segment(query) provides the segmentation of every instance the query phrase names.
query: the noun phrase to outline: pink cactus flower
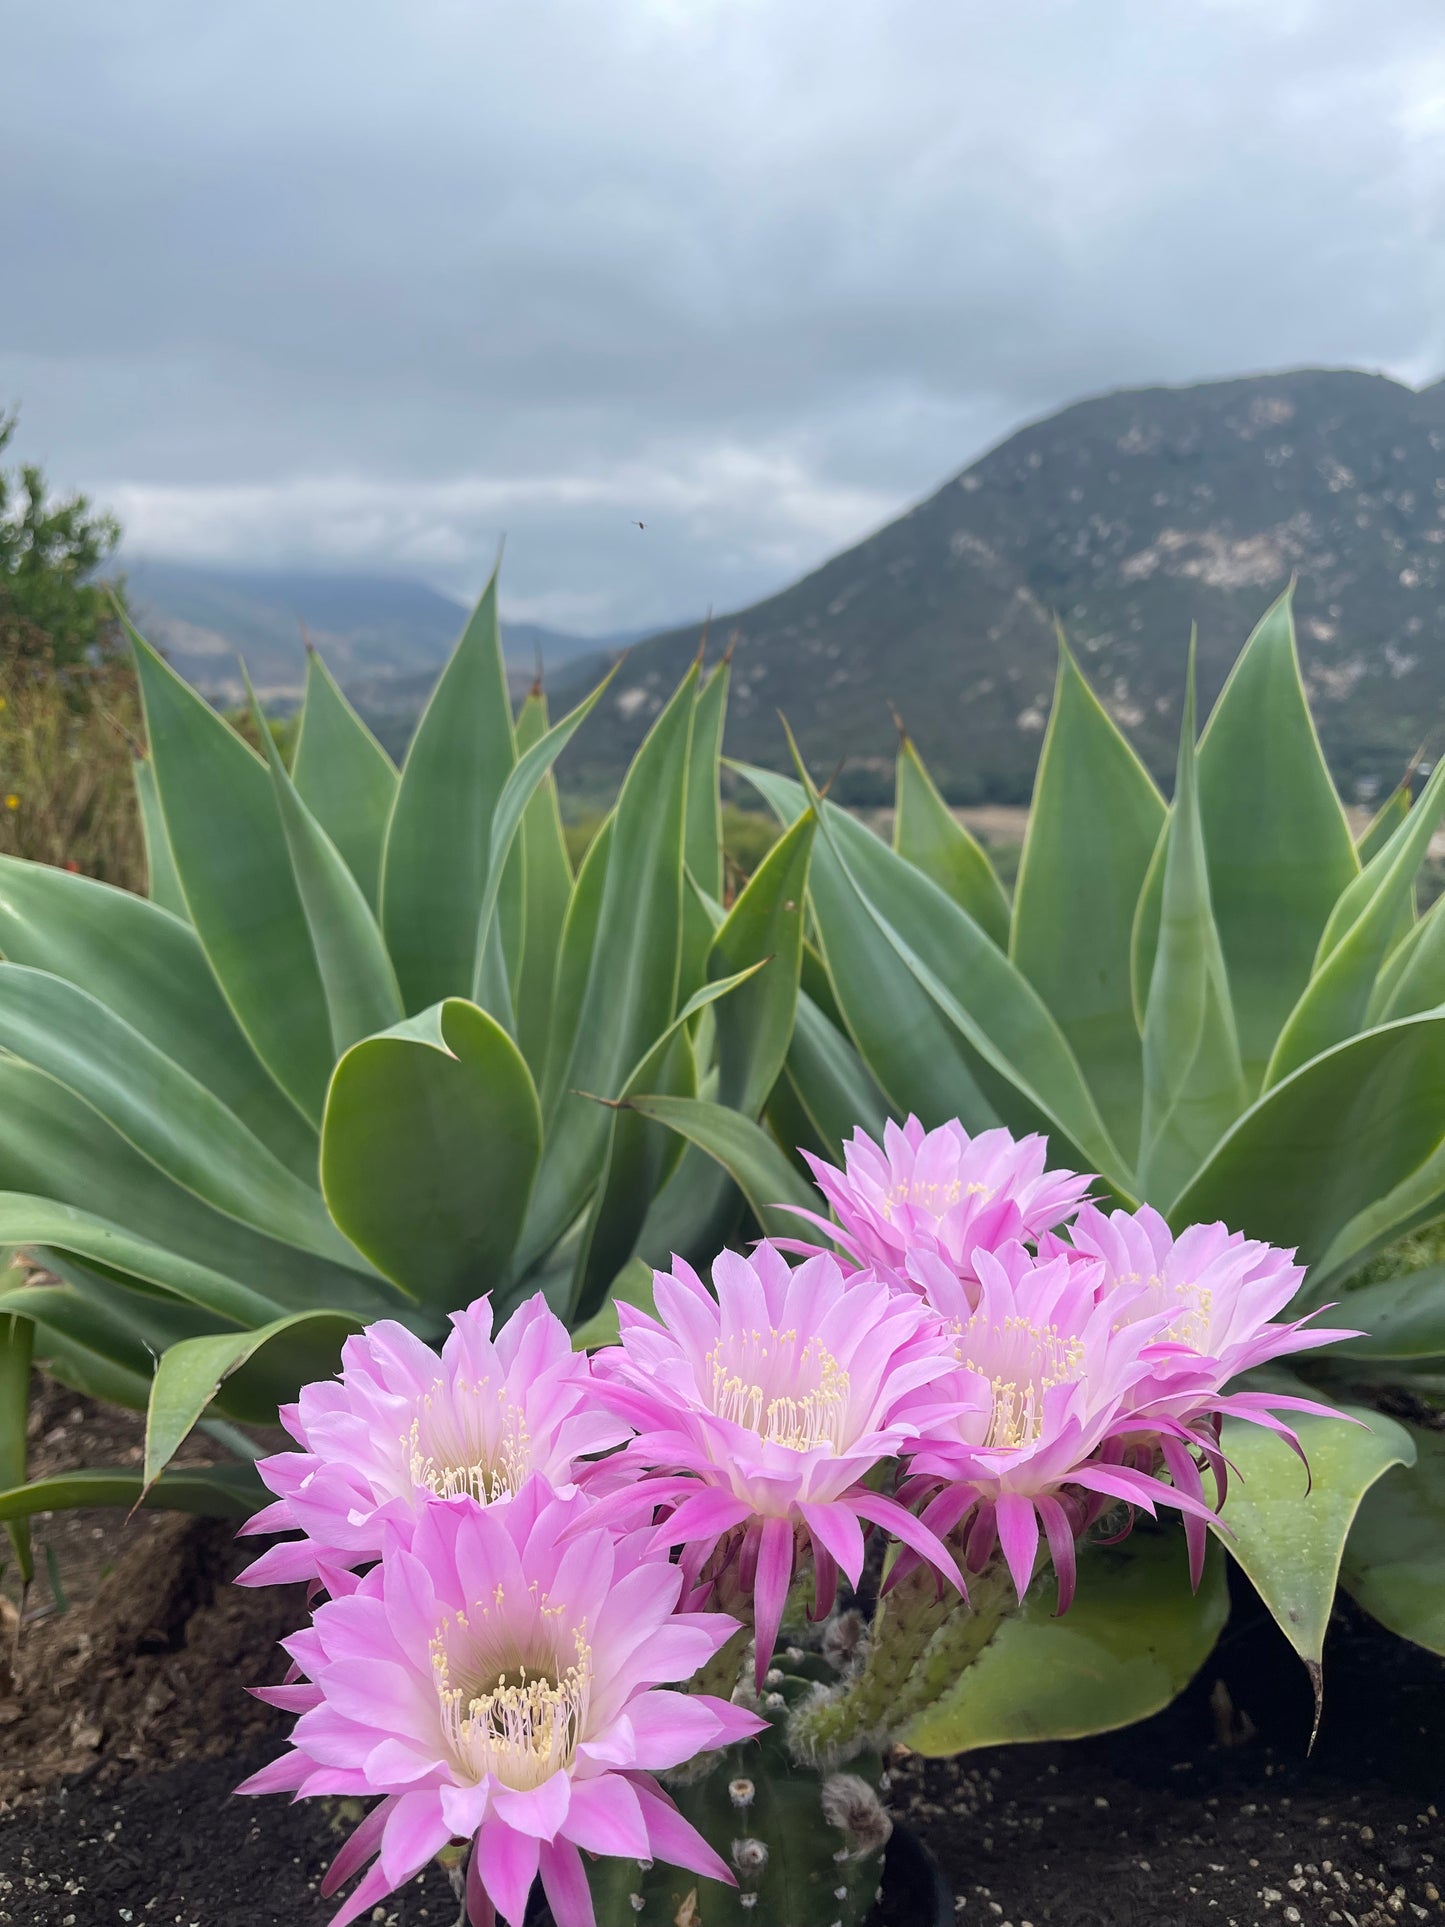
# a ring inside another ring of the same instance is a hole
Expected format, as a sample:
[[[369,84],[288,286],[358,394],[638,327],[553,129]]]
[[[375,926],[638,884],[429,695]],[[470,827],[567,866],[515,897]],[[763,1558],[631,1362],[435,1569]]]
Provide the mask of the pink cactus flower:
[[[1292,1253],[1230,1232],[1222,1223],[1190,1226],[1176,1238],[1158,1212],[1147,1205],[1134,1213],[1083,1208],[1069,1233],[1073,1249],[1104,1266],[1098,1291],[1117,1319],[1164,1321],[1143,1351],[1148,1373],[1131,1387],[1127,1402],[1135,1415],[1134,1435],[1154,1445],[1176,1487],[1197,1501],[1205,1497],[1196,1451],[1215,1472],[1219,1504],[1223,1504],[1228,1470],[1218,1447],[1218,1421],[1229,1415],[1271,1429],[1300,1451],[1297,1435],[1277,1414],[1282,1410],[1341,1417],[1317,1401],[1267,1390],[1226,1391],[1240,1373],[1288,1355],[1357,1333],[1308,1325],[1306,1319],[1272,1322],[1296,1294],[1305,1274]],[[1185,1523],[1195,1584],[1202,1569],[1206,1526],[1198,1512],[1186,1511]]]
[[[535,1472],[561,1490],[585,1473],[584,1459],[620,1443],[629,1429],[597,1406],[588,1358],[572,1350],[567,1330],[538,1294],[521,1307],[493,1337],[490,1300],[484,1296],[455,1316],[440,1357],[398,1322],[381,1321],[345,1343],[340,1377],[308,1385],[280,1417],[302,1450],[268,1457],[257,1469],[278,1500],[254,1516],[241,1530],[269,1534],[298,1529],[303,1536],[269,1549],[242,1574],[242,1583],[252,1585],[331,1577],[379,1557],[387,1527],[407,1530],[425,1501],[465,1494],[485,1505],[507,1500]]]
[[[1021,1598],[1032,1577],[1042,1529],[1058,1576],[1060,1611],[1070,1604],[1075,1584],[1075,1537],[1090,1514],[1080,1495],[1124,1500],[1152,1514],[1161,1499],[1189,1510],[1203,1505],[1122,1462],[1113,1440],[1131,1426],[1131,1393],[1151,1372],[1146,1350],[1167,1321],[1165,1312],[1147,1313],[1139,1303],[1143,1288],[1100,1300],[1104,1266],[1064,1251],[1040,1259],[1015,1241],[994,1252],[976,1251],[977,1293],[955,1280],[951,1307],[942,1281],[936,1279],[933,1300],[952,1326],[958,1366],[953,1378],[933,1390],[954,1399],[953,1414],[935,1422],[911,1458],[916,1476],[945,1484],[921,1516],[943,1534],[969,1515],[967,1565],[978,1570],[998,1544]]]
[[[728,1868],[679,1813],[652,1776],[706,1751],[748,1738],[764,1724],[749,1712],[711,1697],[668,1690],[659,1683],[687,1681],[736,1630],[726,1614],[677,1612],[683,1574],[639,1534],[622,1539],[587,1521],[592,1502],[580,1491],[561,1498],[534,1477],[504,1506],[434,1499],[417,1518],[407,1541],[391,1532],[381,1564],[317,1610],[309,1627],[283,1643],[303,1680],[257,1695],[299,1715],[288,1752],[238,1791],[381,1798],[338,1855],[322,1887],[328,1895],[372,1862],[332,1923],[345,1927],[415,1876],[450,1840],[469,1841],[468,1916],[474,1927],[519,1926],[537,1874],[558,1927],[593,1927],[594,1914],[580,1852],[661,1860],[731,1883]]]
[[[657,1545],[681,1546],[690,1576],[726,1565],[729,1584],[752,1596],[759,1686],[773,1654],[786,1596],[802,1554],[811,1550],[818,1615],[831,1607],[839,1567],[857,1584],[865,1554],[862,1521],[885,1527],[955,1584],[962,1582],[940,1540],[902,1505],[862,1483],[871,1470],[914,1445],[920,1417],[936,1402],[927,1389],[951,1367],[938,1322],[923,1301],[864,1270],[846,1272],[833,1256],[819,1253],[792,1270],[777,1247],[764,1241],[747,1258],[725,1250],[712,1267],[715,1298],[685,1262],[654,1276],[657,1320],[623,1304],[619,1309],[621,1344],[593,1360],[603,1397],[640,1435],[613,1461],[650,1475],[598,1502],[612,1517],[648,1516],[661,1505],[672,1509],[654,1535]]]
[[[858,1129],[846,1147],[844,1171],[804,1152],[837,1221],[836,1225],[819,1215],[800,1212],[863,1264],[894,1270],[922,1291],[927,1286],[919,1258],[931,1258],[971,1285],[978,1281],[972,1253],[977,1249],[993,1250],[1006,1241],[1032,1239],[1060,1224],[1074,1212],[1092,1180],[1089,1176],[1045,1169],[1047,1141],[1037,1134],[1018,1139],[1002,1127],[971,1136],[956,1119],[926,1133],[915,1115],[902,1126],[888,1122],[882,1148]]]

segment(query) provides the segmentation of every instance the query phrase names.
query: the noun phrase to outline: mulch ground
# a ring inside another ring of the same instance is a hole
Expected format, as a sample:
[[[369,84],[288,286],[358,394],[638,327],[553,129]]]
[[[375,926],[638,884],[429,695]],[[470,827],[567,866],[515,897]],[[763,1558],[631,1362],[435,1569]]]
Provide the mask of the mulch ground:
[[[1307,1753],[1312,1707],[1302,1668],[1243,1589],[1225,1639],[1187,1695],[1147,1723],[1081,1743],[994,1749],[947,1762],[903,1761],[894,1773],[894,1810],[918,1830],[943,1865],[961,1922],[991,1927],[1378,1927],[1445,1917],[1445,1662],[1390,1638],[1350,1608],[1337,1615],[1326,1651],[1325,1717],[1313,1755]],[[23,1629],[18,1692],[0,1696],[0,1927],[321,1927],[333,1910],[316,1887],[348,1824],[335,1804],[233,1799],[235,1782],[276,1753],[286,1721],[241,1690],[282,1673],[275,1639],[299,1619],[297,1599],[279,1591],[245,1592],[222,1583],[237,1562],[228,1527],[155,1515],[80,1515],[37,1522],[37,1539],[54,1547],[68,1610],[50,1609]],[[48,1388],[39,1405],[34,1454],[45,1470],[80,1461],[114,1459],[136,1448],[135,1424]],[[373,1916],[379,1927],[453,1927],[457,1910],[445,1877],[434,1869]]]

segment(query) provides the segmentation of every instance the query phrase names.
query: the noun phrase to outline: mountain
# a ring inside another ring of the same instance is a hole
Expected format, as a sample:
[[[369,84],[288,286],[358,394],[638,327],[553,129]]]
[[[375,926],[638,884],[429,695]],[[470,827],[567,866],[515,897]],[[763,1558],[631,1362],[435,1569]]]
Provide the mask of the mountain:
[[[786,768],[781,709],[820,779],[849,758],[834,794],[858,803],[888,799],[895,742],[891,701],[953,801],[1026,799],[1037,758],[1057,660],[1056,617],[1105,703],[1161,778],[1172,769],[1190,623],[1198,623],[1201,700],[1208,704],[1266,604],[1297,576],[1296,617],[1305,672],[1323,741],[1346,790],[1392,780],[1423,738],[1445,734],[1445,381],[1419,391],[1376,374],[1312,369],[1183,387],[1115,392],[1084,401],[1015,433],[900,518],[780,593],[712,624],[715,638],[735,638],[734,678],[727,744],[730,753]],[[635,646],[620,678],[573,747],[569,780],[592,788],[614,778],[699,646],[695,625]],[[586,680],[569,674],[555,692],[558,711]]]
[[[414,721],[467,617],[464,605],[413,580],[362,574],[221,570],[144,558],[125,562],[129,598],[138,626],[189,680],[211,697],[239,702],[245,693],[238,662],[242,658],[262,700],[277,706],[299,700],[305,681],[304,630],[354,699],[379,718]],[[632,637],[583,638],[527,623],[503,623],[504,649],[519,681],[529,681],[539,660],[550,669],[625,643]]]

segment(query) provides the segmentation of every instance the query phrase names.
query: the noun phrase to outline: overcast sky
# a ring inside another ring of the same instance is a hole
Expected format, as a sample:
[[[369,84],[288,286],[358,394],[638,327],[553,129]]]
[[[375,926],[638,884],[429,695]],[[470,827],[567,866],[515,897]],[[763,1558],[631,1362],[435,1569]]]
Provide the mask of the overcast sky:
[[[18,449],[117,509],[133,552],[242,564],[363,567],[412,574],[460,594],[476,588],[506,530],[505,603],[513,614],[594,633],[733,607],[782,584],[938,483],[1010,428],[1093,390],[1318,362],[1366,365],[1418,382],[1445,371],[1445,7],[1432,0],[525,0],[0,0],[0,398],[23,405]]]

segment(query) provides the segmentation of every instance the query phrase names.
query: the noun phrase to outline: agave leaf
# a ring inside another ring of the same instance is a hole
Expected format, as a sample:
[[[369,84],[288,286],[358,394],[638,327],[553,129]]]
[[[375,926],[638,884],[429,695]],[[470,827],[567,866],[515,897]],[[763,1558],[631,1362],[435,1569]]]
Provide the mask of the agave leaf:
[[[810,874],[810,898],[827,954],[822,961],[805,945],[803,981],[813,999],[833,1008],[869,1071],[900,1116],[915,1111],[930,1125],[955,1115],[973,1132],[999,1124],[999,1116],[976,1082],[968,1046],[915,977],[900,966],[896,951],[861,904],[827,844],[817,848]],[[801,785],[770,771],[735,765],[786,825],[796,820],[809,805]],[[821,981],[809,965],[823,964]]]
[[[563,1082],[573,1051],[597,938],[616,812],[605,818],[582,859],[568,906],[555,968],[545,1074],[540,1090],[544,1118],[552,1116],[562,1092]]]
[[[655,1310],[653,1295],[653,1271],[642,1259],[633,1259],[613,1278],[605,1301],[591,1317],[574,1327],[570,1338],[574,1351],[593,1350],[618,1343],[619,1335],[618,1306],[625,1303],[652,1314]]]
[[[1405,1428],[1379,1412],[1346,1405],[1338,1408],[1361,1423],[1297,1413],[1289,1415],[1309,1464],[1308,1473],[1284,1440],[1262,1427],[1226,1417],[1220,1446],[1238,1476],[1232,1476],[1222,1516],[1225,1547],[1246,1573],[1283,1632],[1310,1671],[1318,1704],[1323,1643],[1346,1539],[1365,1492],[1393,1465],[1412,1463],[1415,1449]],[[1296,1395],[1308,1388],[1284,1374],[1280,1380]]]
[[[1224,1561],[1212,1549],[1198,1593],[1192,1593],[1179,1535],[1140,1526],[1121,1545],[1080,1548],[1078,1594],[1067,1615],[1056,1617],[1056,1586],[1050,1570],[1034,1582],[1019,1613],[1006,1618],[991,1642],[939,1701],[908,1724],[900,1737],[911,1749],[931,1757],[947,1756],[997,1744],[1077,1738],[1131,1724],[1168,1705],[1182,1691],[1212,1650],[1229,1613]]]
[[[191,919],[216,979],[257,1054],[308,1117],[318,1121],[333,1057],[325,994],[265,762],[131,629],[155,775],[169,841]]]
[[[797,1000],[808,865],[817,820],[808,812],[772,847],[727,915],[688,875],[690,892],[715,933],[705,968],[710,979],[727,976],[740,985],[723,1002],[709,1003],[696,1031],[696,1054],[700,1064],[715,1056],[715,1070],[702,1096],[756,1118],[778,1079],[793,1027]],[[695,1145],[689,1145],[680,1165],[655,1200],[639,1234],[638,1248],[642,1256],[665,1263],[674,1253],[704,1263],[730,1238],[743,1209],[743,1197],[724,1169]],[[639,1073],[630,1083],[633,1090],[693,1095]],[[662,1128],[634,1118],[633,1128],[657,1134]]]
[[[1356,1273],[1366,1261],[1388,1245],[1440,1217],[1445,1208],[1445,1138],[1393,1183],[1384,1182],[1381,1190],[1332,1231],[1303,1289],[1303,1297],[1319,1303],[1325,1290]],[[1410,1119],[1409,1129],[1413,1130],[1417,1120]],[[1423,1013],[1428,1018],[1442,1013]]]
[[[62,1331],[36,1320],[36,1362],[42,1365],[47,1375],[85,1397],[136,1412],[145,1412],[154,1359],[147,1357],[141,1370],[133,1370],[113,1357],[91,1351],[72,1337],[67,1311],[67,1329]]]
[[[481,902],[475,943],[476,965],[475,998],[510,1029],[513,1021],[511,993],[503,962],[503,946],[498,925],[505,887],[513,846],[530,807],[555,762],[595,706],[611,678],[612,671],[582,703],[528,747],[509,774],[497,799],[491,822],[486,883]]]
[[[1347,1541],[1341,1567],[1341,1583],[1363,1608],[1392,1631],[1445,1656],[1445,1433],[1410,1424],[1404,1427],[1415,1447],[1416,1459],[1391,1471],[1366,1493]]]
[[[0,953],[18,964],[44,970],[90,993],[210,1091],[293,1172],[315,1183],[317,1134],[257,1057],[218,988],[194,928],[144,899],[94,880],[43,865],[0,856]]]
[[[730,660],[726,655],[697,692],[690,745],[684,837],[684,862],[702,891],[715,901],[723,896],[723,860],[719,768],[730,678]],[[683,893],[683,939],[679,982],[688,993],[701,981],[714,932],[710,920],[690,892]]]
[[[1410,782],[1407,776],[1389,795],[1357,839],[1356,852],[1361,865],[1367,865],[1384,847],[1408,815],[1411,804]]]
[[[1398,903],[1406,900],[1445,804],[1445,764],[1438,764],[1416,802],[1395,823],[1395,827],[1340,896],[1332,910],[1315,959],[1316,974],[1337,947],[1362,920],[1383,891]]]
[[[1143,1034],[1143,1107],[1138,1180],[1144,1197],[1162,1200],[1175,1194],[1248,1103],[1224,962],[1213,915],[1196,783],[1194,732],[1194,649],[1191,645],[1175,794],[1163,871],[1159,943],[1149,985]]]
[[[939,1037],[959,1040],[971,1084],[1012,1129],[1047,1131],[1076,1149],[1081,1162],[1099,1171],[1121,1195],[1128,1195],[1129,1181],[1063,1035],[1031,985],[974,922],[933,883],[835,805],[821,805],[822,838],[814,851],[811,887],[831,977],[861,1053],[881,1086],[897,1101],[895,1062],[908,1066]],[[803,791],[768,772],[749,770],[748,776],[782,815],[796,815],[789,805]],[[934,1024],[917,1007],[909,986],[921,993]],[[933,1080],[949,1061],[946,1055],[933,1065]],[[938,1117],[964,1114],[952,1103]]]
[[[1321,942],[1316,969],[1282,1031],[1266,1073],[1266,1087],[1358,1030],[1365,1020],[1373,988],[1392,943],[1445,798],[1445,765],[1442,761],[1414,809],[1382,851],[1342,895]],[[1349,915],[1350,904],[1357,906],[1358,915]]]
[[[168,840],[152,763],[147,756],[140,754],[133,761],[133,777],[147,860],[148,891],[151,902],[185,920],[188,913]]]
[[[801,962],[804,905],[817,818],[811,810],[802,815],[768,853],[712,939],[705,974],[713,980],[762,969],[714,1011],[719,1075],[717,1101],[756,1118],[782,1067],[793,1028]]]
[[[928,875],[1002,950],[1009,947],[1011,914],[1009,900],[983,847],[947,807],[910,738],[902,737],[896,763],[894,851]]]
[[[156,1357],[174,1343],[217,1332],[217,1320],[178,1300],[131,1287],[63,1258],[55,1265],[60,1284],[22,1286],[0,1298],[0,1311],[25,1316],[36,1326],[38,1354],[47,1356],[52,1338],[81,1348],[132,1375],[142,1385],[141,1406],[145,1404]]]
[[[422,1011],[450,997],[471,996],[475,980],[481,907],[487,880],[493,811],[515,760],[513,725],[498,625],[497,578],[494,572],[433,692],[408,748],[387,831],[382,868],[382,925],[408,1012]]]
[[[234,1415],[265,1423],[281,1403],[293,1397],[304,1383],[333,1374],[344,1338],[361,1328],[357,1319],[338,1311],[320,1310],[294,1313],[253,1331],[193,1338],[171,1346],[158,1361],[148,1406],[144,1458],[144,1484],[151,1487],[227,1381],[227,1407]]]
[[[1166,820],[1165,805],[1151,777],[1088,685],[1061,638],[1058,679],[1038,770],[1015,896],[1010,956],[1055,1016],[1079,1063],[1114,1140],[1131,1160],[1137,1156],[1143,1077],[1140,1031],[1135,1019],[1130,980],[1132,932],[1141,890]]]
[[[514,997],[518,1043],[539,1086],[545,1069],[555,975],[573,880],[559,808],[555,780],[549,772],[526,808],[520,834],[524,888],[524,930],[522,956]],[[516,722],[516,741],[521,758],[547,733],[548,715],[545,697],[535,691],[526,698]]]
[[[596,1184],[610,1126],[607,1110],[575,1092],[609,1100],[618,1097],[633,1067],[671,1021],[676,1005],[680,957],[684,819],[689,745],[697,670],[694,666],[658,718],[628,772],[615,811],[597,913],[596,931],[567,1064],[549,1114],[543,1159],[517,1260],[520,1271],[531,1267],[580,1214]],[[577,888],[580,895],[589,867],[585,863]],[[563,958],[573,934],[570,917]]]
[[[1197,760],[1198,800],[1212,908],[1222,950],[1247,1087],[1258,1091],[1279,1033],[1309,981],[1316,951],[1335,902],[1360,871],[1353,841],[1319,744],[1299,671],[1289,591],[1275,602],[1254,631],[1225,684],[1200,741]],[[1141,920],[1142,972],[1149,971],[1149,912]]]
[[[630,1108],[669,1127],[717,1160],[738,1185],[767,1237],[798,1236],[799,1221],[792,1211],[778,1208],[790,1205],[816,1210],[819,1195],[795,1170],[772,1137],[761,1126],[737,1112],[705,1100],[646,1093],[627,1099]]]
[[[26,1476],[29,1405],[29,1381],[35,1331],[34,1322],[14,1311],[0,1311],[0,1493],[24,1484]],[[7,1518],[7,1530],[16,1555],[22,1584],[27,1585],[33,1580],[34,1568],[27,1519]]]
[[[49,1199],[10,1192],[0,1192],[0,1243],[72,1254],[80,1261],[134,1277],[167,1292],[212,1315],[240,1324],[265,1324],[281,1314],[284,1306],[253,1288],[140,1237],[85,1210]]]
[[[399,777],[393,762],[343,694],[318,652],[308,647],[306,689],[292,773],[296,791],[343,858],[374,914],[379,909],[382,850]]]
[[[1198,750],[1199,799],[1211,888],[1234,998],[1249,998],[1248,1038],[1240,1015],[1242,1049],[1255,1086],[1288,1009],[1307,982],[1314,959],[1303,955],[1311,926],[1322,929],[1340,892],[1352,886],[1361,862],[1373,855],[1381,829],[1397,820],[1388,804],[1350,857],[1346,847],[1348,829],[1321,752],[1298,670],[1289,593],[1268,610],[1237,662],[1204,731]],[[1163,853],[1161,846],[1146,882],[1134,935],[1134,994],[1140,1022],[1157,942]],[[1284,989],[1271,985],[1268,958],[1276,945],[1285,966]],[[1280,902],[1293,907],[1296,919],[1280,917]],[[1274,1028],[1261,1054],[1258,1041],[1270,1031],[1270,1009]]]
[[[1412,1361],[1445,1356],[1445,1264],[1436,1264],[1348,1291],[1336,1315],[1344,1323],[1362,1328],[1359,1336],[1334,1343],[1328,1357]]]
[[[328,834],[303,803],[284,766],[276,744],[248,682],[251,712],[266,754],[283,829],[325,993],[334,1053],[338,1056],[353,1043],[402,1019],[401,997],[394,972],[373,913],[362,888]]]
[[[352,1252],[349,1263],[330,1259],[260,1232],[218,1209],[163,1171],[92,1105],[49,1074],[10,1055],[0,1055],[0,1188],[74,1205],[232,1279],[264,1279],[267,1293],[291,1308],[331,1302],[380,1314],[395,1303],[388,1286],[364,1269],[364,1259]],[[337,1236],[339,1250],[350,1250]]]
[[[0,963],[0,1047],[48,1074],[92,1106],[149,1159],[200,1198],[261,1231],[345,1264],[354,1257],[331,1223],[318,1192],[284,1167],[211,1093],[128,1024],[75,984],[16,963]]]
[[[630,1109],[628,1099],[640,1092],[692,1099],[698,1092],[697,1065],[688,1027],[701,1012],[723,1007],[773,966],[766,959],[706,984],[694,995],[630,1074],[614,1110],[603,1173],[593,1200],[578,1259],[572,1314],[587,1320],[604,1300],[611,1283],[631,1258],[658,1194],[678,1172],[685,1147],[672,1133]],[[690,1226],[684,1236],[692,1241],[699,1222],[709,1226],[719,1207],[715,1188],[695,1182],[688,1195]]]
[[[796,1103],[817,1138],[819,1148],[833,1163],[842,1164],[844,1142],[858,1127],[879,1142],[892,1111],[855,1048],[805,992],[800,991],[783,1077]]]
[[[1168,1208],[1175,1227],[1221,1219],[1248,1236],[1299,1248],[1305,1261],[1324,1259],[1332,1272],[1340,1265],[1332,1243],[1347,1225],[1434,1162],[1445,1131],[1445,1015],[1425,1015],[1367,1032],[1324,1054],[1267,1091],[1236,1123]],[[1445,1193],[1445,1171],[1437,1172],[1437,1189]],[[1389,1236],[1389,1226],[1379,1224],[1377,1237]]]
[[[0,1491],[0,1520],[25,1520],[36,1513],[86,1508],[140,1505],[212,1516],[243,1518],[256,1511],[268,1496],[252,1466],[219,1465],[174,1468],[147,1488],[140,1473],[97,1468],[55,1474],[8,1491]]]
[[[450,1000],[352,1048],[336,1067],[323,1126],[321,1160],[323,1190],[335,1221],[383,1273],[425,1305],[449,1312],[504,1281],[536,1173],[541,1147],[541,1117],[535,1088],[516,1044],[494,1018],[461,998]]]
[[[589,1320],[604,1301],[612,1283],[632,1257],[659,1192],[678,1175],[685,1147],[675,1135],[631,1109],[627,1100],[638,1091],[691,1099],[697,1095],[697,1065],[688,1030],[693,1018],[733,994],[764,969],[761,962],[706,985],[692,997],[632,1072],[615,1107],[603,1170],[580,1244],[570,1315]],[[707,1221],[716,1210],[718,1198],[710,1187],[694,1185],[688,1193],[688,1236],[699,1220]]]
[[[1367,1008],[1366,1022],[1373,1024],[1386,1023],[1433,1009],[1445,1002],[1445,897],[1440,898],[1411,929],[1382,968]]]

